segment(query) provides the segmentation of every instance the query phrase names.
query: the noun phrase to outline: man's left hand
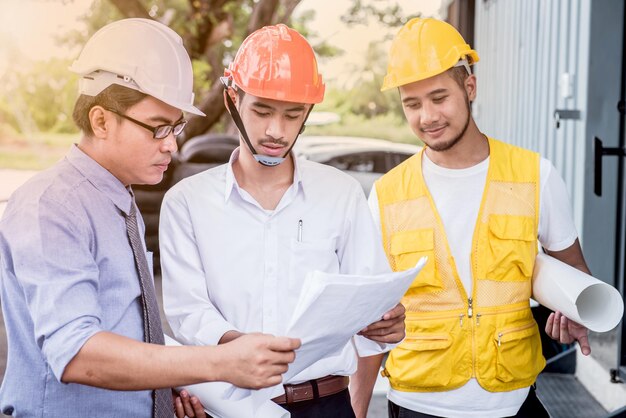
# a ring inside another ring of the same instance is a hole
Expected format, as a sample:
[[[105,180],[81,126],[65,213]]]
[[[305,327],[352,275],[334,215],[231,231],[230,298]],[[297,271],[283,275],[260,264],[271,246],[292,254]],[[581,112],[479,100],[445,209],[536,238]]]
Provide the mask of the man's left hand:
[[[395,307],[384,314],[382,319],[369,325],[369,326],[359,332],[359,334],[373,341],[381,343],[399,343],[405,336],[405,307],[399,303]]]
[[[588,329],[582,325],[567,318],[562,313],[558,312],[551,313],[546,323],[546,334],[551,338],[565,344],[570,344],[577,340],[579,344],[583,355],[590,355],[591,349],[588,339]]]
[[[186,390],[182,390],[179,395],[173,389],[173,397],[175,412],[177,418],[183,418],[187,417],[194,418],[205,418],[206,414],[203,406],[197,397],[191,396]]]

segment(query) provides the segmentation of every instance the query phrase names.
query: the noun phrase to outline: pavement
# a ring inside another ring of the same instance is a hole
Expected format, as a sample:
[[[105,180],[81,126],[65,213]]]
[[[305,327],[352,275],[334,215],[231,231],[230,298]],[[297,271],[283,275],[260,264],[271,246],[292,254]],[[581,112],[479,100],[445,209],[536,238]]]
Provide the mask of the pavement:
[[[12,192],[38,172],[34,171],[26,171],[18,170],[0,169],[0,217],[2,216],[8,200]],[[385,395],[387,388],[387,379],[382,379],[379,375],[374,391],[374,395],[372,399],[368,413],[367,418],[387,418],[387,403]],[[2,379],[6,368],[7,350],[7,346],[6,331],[4,325],[4,318],[0,310],[0,379]],[[161,278],[159,274],[155,278],[155,283],[164,331],[170,335],[172,335],[171,331],[165,317],[162,307],[162,296]],[[3,418],[4,415],[0,414]]]

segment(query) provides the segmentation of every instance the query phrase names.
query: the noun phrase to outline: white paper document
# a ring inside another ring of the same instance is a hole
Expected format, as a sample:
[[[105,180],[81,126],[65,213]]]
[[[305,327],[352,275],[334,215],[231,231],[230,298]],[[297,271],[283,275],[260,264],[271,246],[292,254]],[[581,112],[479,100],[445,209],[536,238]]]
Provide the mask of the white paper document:
[[[369,276],[332,274],[316,271],[308,273],[286,335],[290,337],[301,339],[302,345],[296,352],[296,358],[282,378],[284,383],[319,360],[339,353],[350,341],[352,337],[365,327],[381,319],[382,315],[397,305],[428,259],[424,256],[414,268],[405,271]],[[253,405],[261,405],[269,399],[283,394],[284,389],[280,386],[254,391],[238,388],[228,391],[224,395],[227,399],[240,400],[252,395]]]
[[[538,302],[554,311],[559,311],[569,319],[573,320],[596,332],[606,332],[616,327],[622,318],[624,309],[623,301],[619,292],[612,286],[593,277],[546,254],[538,253],[536,260],[533,275],[533,298]]]
[[[223,399],[223,395],[232,385],[225,382],[208,382],[176,388],[179,390],[186,389],[189,393],[198,397],[205,409],[205,411],[215,418],[286,418],[290,417],[290,413],[270,400],[254,405],[253,403],[254,399],[250,397],[237,401]],[[169,346],[181,346],[179,342],[166,335],[165,336],[165,343]]]

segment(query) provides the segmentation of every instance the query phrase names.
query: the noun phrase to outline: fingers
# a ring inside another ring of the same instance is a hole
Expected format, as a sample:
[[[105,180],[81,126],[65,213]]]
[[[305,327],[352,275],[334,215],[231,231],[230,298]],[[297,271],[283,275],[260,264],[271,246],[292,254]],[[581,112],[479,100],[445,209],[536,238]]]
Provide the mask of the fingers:
[[[391,320],[381,320],[373,323],[368,326],[359,332],[362,334],[370,334],[378,332],[377,336],[378,335],[382,335],[379,331],[389,329],[395,327],[404,327],[404,322],[405,318],[404,314],[399,317],[397,317]]]
[[[583,335],[578,338],[578,342],[580,346],[581,351],[583,355],[588,356],[591,352],[591,348],[589,342],[588,337],[585,332],[585,335]]]
[[[191,402],[189,393],[185,390],[181,391],[180,396],[185,412],[188,417],[195,417],[194,411]]]
[[[575,341],[578,341],[581,351],[583,355],[590,355],[591,349],[588,338],[588,332],[587,328],[575,322],[570,320],[561,313],[557,311],[549,315],[545,329],[547,336],[564,344],[570,344]]]
[[[292,351],[298,349],[301,345],[301,341],[300,339],[284,337],[278,337],[268,336],[269,340],[268,344],[268,348],[274,351]]]
[[[381,343],[385,343],[394,344],[399,342],[403,339],[405,335],[404,332],[400,332],[402,333],[391,333],[384,335],[379,336],[373,335],[372,336],[368,335],[362,335],[364,336],[370,340],[375,341]]]
[[[570,334],[569,331],[568,323],[568,319],[560,313],[559,333],[560,331],[560,342],[565,344],[569,344],[573,342],[574,340]]]
[[[203,406],[199,399],[195,396],[192,396],[190,399],[191,404],[196,418],[206,418],[206,414]]]
[[[206,418],[206,414],[204,408],[202,404],[196,396],[191,396],[186,390],[182,390],[179,395],[174,394],[174,407],[175,413],[177,418],[183,418],[187,417],[194,418]]]
[[[181,398],[179,396],[175,396],[174,399],[174,405],[175,413],[177,418],[185,418],[185,413],[184,408],[182,404]]]
[[[231,345],[228,352],[232,361],[231,377],[228,381],[240,387],[258,389],[282,383],[282,376],[288,369],[288,365],[294,361],[296,354],[294,350],[300,347],[301,341],[297,339],[258,334],[249,334],[227,343]]]
[[[552,334],[552,330],[554,319],[555,314],[553,313],[551,313],[548,318],[546,322],[545,329],[546,334],[551,338],[554,338]]]
[[[398,303],[394,308],[384,314],[382,319],[384,320],[388,320],[400,317],[402,316],[403,317],[405,313],[405,307],[400,303]]]

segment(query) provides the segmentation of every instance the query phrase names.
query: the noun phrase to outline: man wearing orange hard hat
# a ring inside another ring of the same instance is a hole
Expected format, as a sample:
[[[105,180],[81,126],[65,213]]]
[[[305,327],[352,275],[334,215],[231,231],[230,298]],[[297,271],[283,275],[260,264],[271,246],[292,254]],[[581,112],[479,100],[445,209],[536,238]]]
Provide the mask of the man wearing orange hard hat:
[[[162,207],[160,228],[165,310],[173,331],[180,340],[189,344],[222,344],[253,332],[280,334],[285,332],[301,292],[306,273],[313,270],[350,274],[375,274],[389,271],[377,228],[371,218],[362,188],[353,178],[331,167],[294,157],[291,150],[314,105],[322,101],[325,89],[312,47],[296,30],[281,24],[260,29],[246,38],[222,79],[227,107],[240,132],[240,147],[233,152],[230,162],[181,181],[167,193]],[[338,353],[321,359],[284,384],[285,393],[273,400],[291,412],[291,417],[344,417],[365,416],[376,375],[386,344],[399,342],[404,336],[404,307],[398,305],[359,334]],[[348,392],[349,376],[357,372],[359,368]]]
[[[414,265],[421,256],[429,256],[428,262],[402,300],[407,310],[406,339],[391,351],[383,373],[390,380],[389,417],[540,417],[548,415],[535,394],[533,385],[544,365],[539,330],[530,309],[531,279],[539,242],[548,254],[588,273],[579,243],[564,183],[552,164],[535,153],[488,137],[479,130],[471,114],[471,103],[477,95],[476,78],[469,68],[480,59],[453,26],[440,20],[416,18],[408,22],[393,40],[382,90],[397,88],[406,118],[413,131],[425,144],[423,150],[392,170],[377,181],[370,195],[370,208],[382,231],[383,245],[393,270],[404,270]],[[579,342],[584,355],[590,352],[586,328],[557,313],[548,318],[546,334],[564,343]]]

